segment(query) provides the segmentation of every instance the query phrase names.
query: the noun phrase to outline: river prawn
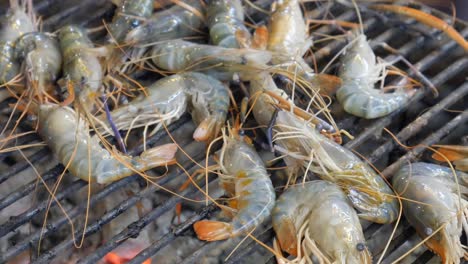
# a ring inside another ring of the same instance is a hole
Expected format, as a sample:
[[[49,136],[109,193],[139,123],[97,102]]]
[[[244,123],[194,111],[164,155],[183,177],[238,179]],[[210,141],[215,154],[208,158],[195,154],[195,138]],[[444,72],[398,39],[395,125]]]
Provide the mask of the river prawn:
[[[72,109],[68,107],[64,107],[54,104],[43,104],[38,107],[38,132],[51,150],[57,157],[62,164],[75,176],[83,180],[103,184],[112,182],[141,171],[144,171],[155,167],[168,165],[175,162],[174,157],[177,147],[175,144],[168,144],[149,149],[137,157],[128,156],[118,153],[119,154],[112,153],[100,145],[100,141],[98,137],[89,135],[88,123],[84,118],[80,118],[78,114]]]
[[[243,40],[250,41],[250,33],[244,24],[244,10],[240,0],[209,0],[207,7],[207,21],[212,42],[216,45],[228,48],[239,48],[248,46],[248,43],[239,43],[239,39],[238,36],[242,36]]]
[[[199,0],[192,0],[184,2],[192,8],[190,10],[184,7],[177,5],[175,5],[169,9],[154,13],[152,16],[144,21],[138,26],[134,28],[125,35],[125,43],[133,45],[142,45],[160,41],[187,37],[196,35],[204,24],[204,21],[202,16],[203,12],[201,4]],[[200,12],[198,13],[194,12],[193,10]]]
[[[0,84],[4,84],[14,80],[20,74],[20,66],[14,53],[15,45],[15,41],[21,36],[26,33],[35,31],[35,18],[32,7],[32,1],[25,1],[19,4],[17,0],[10,0],[10,8],[6,14],[2,16],[0,34]]]
[[[153,63],[158,67],[162,69],[174,72],[187,71],[201,71],[222,80],[232,80],[234,75],[238,74],[241,79],[248,79],[252,77],[252,68],[259,68],[266,67],[266,65],[271,59],[271,53],[267,51],[248,49],[242,49],[226,48],[222,47],[196,43],[182,40],[172,40],[154,45],[150,57]]]
[[[219,175],[221,181],[220,185],[237,200],[237,212],[231,222],[227,222],[204,220],[196,222],[193,227],[199,239],[209,241],[222,240],[248,233],[264,221],[270,215],[275,203],[275,192],[270,178],[266,170],[265,165],[260,157],[252,146],[241,136],[234,132],[230,136],[224,135],[224,142],[220,156],[220,164],[223,175]],[[235,193],[231,193],[233,189]]]
[[[111,114],[115,124],[121,130],[127,130],[131,128],[139,127],[159,123],[155,130],[161,127],[163,122],[167,124],[174,120],[176,120],[185,112],[188,106],[194,121],[198,126],[193,135],[194,139],[198,141],[209,141],[215,138],[219,133],[225,122],[229,105],[229,92],[227,87],[219,81],[205,74],[194,72],[187,72],[169,76],[155,82],[146,89],[146,95],[143,94],[128,104],[114,110]]]
[[[272,141],[276,144],[275,149],[283,154],[290,175],[296,175],[300,170],[310,171],[317,174],[322,179],[339,184],[343,189],[355,207],[361,212],[359,216],[364,219],[378,223],[391,223],[396,219],[398,210],[397,202],[392,191],[383,179],[349,150],[320,134],[315,127],[321,123],[311,123],[313,116],[308,120],[300,118],[291,112],[279,111],[274,123]],[[277,98],[284,98],[284,101],[288,101],[287,96],[281,89],[277,88],[270,75],[266,73],[257,73],[258,78],[251,80],[249,91],[253,108],[253,114],[257,122],[263,126],[268,126],[275,110],[274,105],[278,105]],[[270,96],[273,92],[278,96],[274,98]]]
[[[309,254],[312,254],[320,260],[327,263],[360,264],[372,263],[370,253],[366,247],[364,235],[358,216],[341,189],[333,183],[317,180],[289,187],[278,199],[272,213],[272,221],[278,242],[282,250],[298,258],[290,261],[280,261],[280,263],[297,263],[312,262]],[[305,229],[302,235],[300,229]]]
[[[79,102],[87,110],[91,110],[95,103],[95,101],[101,92],[103,77],[103,71],[97,56],[92,50],[94,47],[85,30],[78,26],[71,25],[60,28],[58,36],[63,60],[63,64],[62,68],[63,72],[63,81],[67,81],[71,83],[73,87],[73,91],[70,92],[78,95]]]
[[[423,238],[431,237],[425,242],[427,246],[441,257],[443,263],[460,263],[460,259],[467,255],[466,251],[460,240],[463,228],[468,233],[468,204],[467,200],[468,192],[468,174],[461,172],[457,172],[458,184],[455,180],[454,175],[452,170],[446,167],[428,163],[419,162],[402,166],[398,172],[393,176],[393,185],[397,193],[402,196],[403,212],[407,220],[416,230],[419,235]]]
[[[49,94],[53,89],[57,78],[61,70],[62,62],[62,55],[57,40],[53,37],[45,33],[35,32],[25,34],[18,39],[16,43],[16,56],[18,59],[23,61],[27,78],[37,98],[53,99]]]

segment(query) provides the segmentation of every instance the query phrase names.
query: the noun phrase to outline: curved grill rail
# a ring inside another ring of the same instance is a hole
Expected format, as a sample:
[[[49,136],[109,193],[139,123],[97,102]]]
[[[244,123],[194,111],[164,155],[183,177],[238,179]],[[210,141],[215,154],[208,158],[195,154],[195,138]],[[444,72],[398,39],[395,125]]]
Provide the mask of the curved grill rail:
[[[395,23],[381,22],[381,16],[371,12],[364,12],[364,27],[374,49],[379,56],[391,61],[397,57],[378,47],[383,41],[398,49],[398,53],[413,63],[440,90],[440,96],[435,99],[429,89],[419,89],[407,105],[386,117],[369,121],[343,114],[337,116],[339,127],[349,131],[356,137],[344,145],[357,151],[380,169],[386,178],[390,178],[397,168],[404,162],[427,159],[427,152],[424,146],[435,144],[460,144],[467,131],[468,58],[461,48],[438,31],[395,16],[390,16],[394,22],[401,22],[402,27],[394,27]],[[180,263],[214,263],[225,260],[229,263],[274,263],[274,257],[270,252],[251,239],[237,238],[225,241],[206,243],[197,240],[191,228],[193,223],[219,211],[214,205],[188,205],[183,223],[170,224],[166,231],[151,234],[152,244],[137,255],[130,263],[140,263],[153,256],[157,263],[166,263],[159,257],[176,252],[171,247],[189,239],[192,243],[185,244],[184,253],[177,257]],[[146,185],[135,175],[106,186],[95,192],[90,199],[91,208],[116,191],[132,188],[133,195],[96,219],[91,220],[84,232],[87,237],[97,233],[121,214],[157,193],[160,199],[155,207],[93,251],[81,255],[80,263],[95,263],[130,238],[136,238],[160,217],[173,214],[176,204],[184,201],[180,196],[162,195],[163,191],[156,185]],[[75,23],[88,27],[94,27],[102,24],[101,18],[109,20],[114,9],[109,1],[101,0],[66,1],[44,0],[35,4],[38,13],[44,16],[44,30],[53,31],[66,24]],[[42,233],[39,227],[0,253],[0,263],[5,263],[26,251],[35,252],[39,239],[49,239],[62,229],[70,230],[67,218],[61,214],[49,221]],[[3,153],[0,157],[7,169],[0,172],[0,184],[6,184],[19,174],[28,171],[30,162],[35,165],[42,164],[51,153],[44,147],[27,154],[28,161]],[[22,227],[43,217],[48,205],[47,199],[42,199],[29,209],[0,223],[0,242],[8,240]],[[201,164],[205,164],[204,147],[187,137],[195,128],[186,114],[178,121],[168,127],[168,131],[174,136],[181,147],[195,160]],[[421,241],[404,219],[396,231],[382,262],[391,263]],[[393,230],[394,225],[380,225],[362,222],[368,244],[375,260],[379,259]],[[23,199],[30,199],[38,184],[35,179],[16,186],[7,193],[0,193],[0,215]],[[55,242],[38,256],[32,252],[33,263],[48,263],[52,260],[60,260],[62,253],[73,248],[74,242],[70,235],[65,239]],[[319,67],[323,67],[333,55],[347,43],[343,39],[317,46],[314,55]],[[76,180],[63,184],[56,195],[56,201],[65,202],[87,185],[84,181]],[[158,185],[174,189],[187,179],[181,169],[171,168],[166,176],[156,180]],[[423,246],[407,257],[404,263],[437,263],[438,259]],[[274,235],[268,222],[254,231],[253,235],[270,247]],[[63,170],[63,165],[57,165],[41,173],[44,182],[51,185],[58,179]],[[76,220],[85,213],[87,204],[85,196],[82,202],[70,206],[67,211],[69,217]],[[340,20],[356,20],[355,12],[338,6],[329,10]],[[165,131],[160,131],[146,141],[149,146],[170,142]],[[217,180],[213,176],[209,182],[210,194],[215,198],[221,198],[223,193],[217,186]],[[202,195],[192,186],[178,194],[185,197],[202,200]],[[410,146],[420,145],[409,150],[401,147],[384,131],[385,127],[392,131],[399,141]],[[336,27],[322,26],[313,31],[322,34],[336,33]],[[197,169],[186,157],[180,155],[180,163],[189,171]],[[457,23],[457,28],[466,39],[468,35],[468,27]],[[129,153],[138,155],[143,149],[143,144],[137,144]],[[21,144],[39,140],[32,134],[16,144]],[[76,238],[81,237],[83,230],[79,227],[75,233]],[[101,38],[106,32],[94,34],[95,39]],[[6,104],[1,104],[0,111],[5,114]],[[402,63],[399,67],[411,73]],[[0,5],[0,10],[4,12],[6,7]],[[331,109],[340,109],[335,103]],[[56,208],[57,203],[53,202],[51,208]],[[1,120],[1,131],[5,123]],[[65,177],[73,178],[66,173]]]

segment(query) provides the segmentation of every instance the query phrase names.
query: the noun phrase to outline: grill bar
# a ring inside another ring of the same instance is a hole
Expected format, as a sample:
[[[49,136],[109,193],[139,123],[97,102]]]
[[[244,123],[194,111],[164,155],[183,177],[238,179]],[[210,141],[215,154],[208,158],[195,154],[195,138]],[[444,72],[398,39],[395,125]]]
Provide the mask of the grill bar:
[[[468,82],[453,92],[448,96],[434,106],[428,111],[419,117],[409,125],[399,132],[397,136],[398,141],[403,142],[409,138],[416,134],[424,128],[431,119],[443,110],[457,101],[468,93]],[[451,76],[457,73],[461,69],[468,66],[468,58],[460,60],[453,64],[434,78],[434,83],[437,85],[441,84]],[[397,143],[392,140],[388,141],[373,152],[369,158],[369,161],[372,163],[378,160],[379,157],[393,149]]]

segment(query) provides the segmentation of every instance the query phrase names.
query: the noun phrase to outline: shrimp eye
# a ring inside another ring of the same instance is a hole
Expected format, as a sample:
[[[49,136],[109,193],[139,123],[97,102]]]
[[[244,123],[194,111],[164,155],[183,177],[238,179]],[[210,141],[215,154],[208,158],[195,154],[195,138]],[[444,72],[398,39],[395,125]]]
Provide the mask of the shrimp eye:
[[[356,245],[356,249],[360,252],[364,251],[365,250],[365,246],[364,243],[359,243]]]
[[[132,27],[138,27],[140,24],[141,23],[137,20],[133,20],[131,23]]]
[[[433,232],[433,230],[431,228],[427,227],[427,229],[426,227],[424,231],[427,236],[430,236]]]

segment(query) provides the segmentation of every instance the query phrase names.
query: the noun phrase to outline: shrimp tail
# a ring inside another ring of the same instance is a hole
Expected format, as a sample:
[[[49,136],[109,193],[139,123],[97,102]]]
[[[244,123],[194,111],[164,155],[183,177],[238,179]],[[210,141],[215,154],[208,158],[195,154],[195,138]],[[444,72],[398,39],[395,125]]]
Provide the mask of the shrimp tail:
[[[445,157],[446,158],[450,161],[454,161],[462,159],[466,158],[465,157],[464,155],[454,150],[439,148],[437,151],[440,153],[434,153],[432,156],[432,158],[436,160],[441,162],[445,162],[446,161]]]
[[[312,85],[319,87],[321,93],[325,95],[331,96],[335,94],[338,89],[342,86],[342,79],[336,76],[327,74],[314,74],[312,79],[311,81]]]
[[[429,239],[426,244],[432,251],[439,255],[442,260],[442,263],[457,263],[458,259],[464,254],[458,251],[462,250],[459,245],[459,237],[457,236],[450,237],[445,230],[440,230],[443,238],[440,242],[435,239]]]
[[[282,250],[293,256],[297,256],[298,251],[297,246],[297,232],[292,219],[288,218],[282,220],[281,225],[277,228],[275,228],[275,229],[277,240]]]
[[[176,161],[174,157],[177,150],[177,144],[171,143],[152,148],[142,153],[137,160],[138,163],[137,168],[139,170],[145,170],[160,166],[172,164]]]
[[[197,141],[207,141],[217,136],[221,130],[222,125],[223,125],[218,118],[212,116],[205,119],[200,123],[193,134],[193,138]]]
[[[211,241],[223,240],[227,239],[231,236],[232,226],[231,224],[225,222],[217,221],[204,220],[196,222],[193,226],[195,231],[197,235],[200,240]]]

